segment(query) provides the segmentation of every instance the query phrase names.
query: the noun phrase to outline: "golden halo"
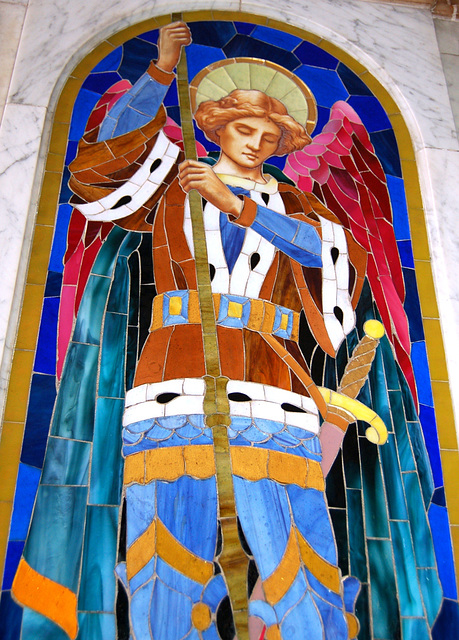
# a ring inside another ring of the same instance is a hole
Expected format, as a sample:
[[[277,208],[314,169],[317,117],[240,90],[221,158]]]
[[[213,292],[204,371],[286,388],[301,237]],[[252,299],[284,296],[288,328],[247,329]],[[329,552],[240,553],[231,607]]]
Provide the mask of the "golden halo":
[[[291,117],[304,126],[307,132],[311,135],[317,120],[317,107],[313,94],[307,85],[291,72],[272,62],[255,58],[241,57],[218,61],[204,68],[193,79],[190,85],[191,106],[194,113],[201,102],[208,100],[218,100],[226,96],[235,89],[256,90],[262,91],[270,97],[276,98],[283,103]]]

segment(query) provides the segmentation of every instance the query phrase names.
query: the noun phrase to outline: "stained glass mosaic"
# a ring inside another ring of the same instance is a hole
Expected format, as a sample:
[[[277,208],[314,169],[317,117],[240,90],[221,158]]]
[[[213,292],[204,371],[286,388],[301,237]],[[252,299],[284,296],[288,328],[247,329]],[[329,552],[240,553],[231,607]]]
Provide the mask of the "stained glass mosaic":
[[[456,581],[433,396],[406,195],[410,191],[391,120],[366,74],[357,74],[347,56],[307,35],[253,22],[243,15],[223,18],[161,21],[164,25],[123,41],[97,63],[81,84],[73,106],[62,173],[51,170],[41,196],[58,174],[60,186],[51,251],[37,250],[31,264],[47,263],[47,277],[25,296],[36,296],[42,308],[4,568],[0,606],[0,637],[6,640],[59,639],[271,640],[278,639],[442,640],[455,637],[459,626]],[[7,416],[3,435],[18,449],[8,426],[21,419],[16,404]],[[49,232],[41,210],[34,244]]]

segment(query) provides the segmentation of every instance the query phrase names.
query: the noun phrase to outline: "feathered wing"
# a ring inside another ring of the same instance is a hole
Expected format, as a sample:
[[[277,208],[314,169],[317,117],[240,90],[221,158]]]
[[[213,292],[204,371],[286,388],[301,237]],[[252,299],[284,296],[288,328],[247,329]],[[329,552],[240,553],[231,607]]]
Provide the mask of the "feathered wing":
[[[392,219],[392,211],[386,179],[381,163],[376,155],[367,131],[358,115],[348,103],[339,100],[332,108],[329,121],[307,147],[290,155],[284,171],[303,191],[312,192],[334,213],[368,253],[367,276],[387,334],[394,348],[397,359],[410,387],[413,397],[417,403],[416,385],[410,355],[410,340],[408,322],[404,308],[405,290],[401,264]]]

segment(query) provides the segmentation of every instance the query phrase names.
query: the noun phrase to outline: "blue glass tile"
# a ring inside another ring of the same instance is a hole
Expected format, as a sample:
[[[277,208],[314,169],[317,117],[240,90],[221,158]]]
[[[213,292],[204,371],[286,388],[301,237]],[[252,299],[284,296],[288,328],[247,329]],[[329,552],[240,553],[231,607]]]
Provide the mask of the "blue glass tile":
[[[30,520],[41,473],[39,469],[20,463],[18,473],[10,532],[10,540],[25,540],[29,526]]]
[[[427,614],[427,618],[430,625],[432,626],[439,612],[442,602],[442,592],[436,568],[426,568],[424,569],[418,569],[418,577],[423,595],[424,603]]]
[[[13,541],[8,542],[6,553],[4,573],[2,587],[2,589],[11,589],[13,581],[22,553],[24,546],[24,541]]]
[[[406,295],[404,305],[405,311],[409,320],[409,329],[411,341],[413,343],[424,340],[424,330],[422,321],[421,310],[416,280],[415,270],[403,267],[402,271],[404,276]],[[419,373],[415,370],[418,393],[421,394],[426,393],[430,394],[430,380],[424,391],[423,384],[418,381],[417,374]],[[428,367],[426,367],[423,377],[428,376]]]
[[[50,436],[48,440],[48,444],[43,471],[42,484],[50,484],[59,485],[63,484],[72,485],[88,485],[89,459],[91,448],[89,443],[58,438]]]
[[[122,314],[106,313],[105,318],[99,378],[99,395],[109,397],[124,398],[125,392],[125,375],[124,371],[125,367],[125,346],[127,326],[127,316]]]
[[[236,28],[237,32],[246,35],[250,35],[254,29],[256,27],[252,24],[241,22],[235,21],[234,24]]]
[[[67,235],[70,218],[73,208],[70,204],[66,204],[59,205],[55,228],[52,248],[50,257],[49,266],[50,271],[54,271],[58,273],[63,273],[63,260],[67,244]]]
[[[432,503],[436,505],[445,507],[446,505],[446,499],[444,487],[439,487],[437,488],[436,488],[432,497]]]
[[[61,184],[61,188],[59,194],[59,204],[68,203],[73,194],[68,185],[69,180],[71,176],[70,172],[67,167],[64,167],[62,180]]]
[[[325,107],[331,107],[338,100],[347,100],[349,96],[348,92],[338,75],[334,71],[303,65],[294,72],[306,83],[313,93],[318,105]]]
[[[79,630],[76,640],[84,640],[107,639],[116,638],[116,621],[115,614],[107,613],[91,613],[86,612],[78,614]]]
[[[361,79],[352,71],[346,66],[340,62],[337,68],[337,72],[348,91],[352,95],[365,95],[369,96],[373,95],[371,91]]]
[[[435,486],[443,486],[443,478],[440,454],[434,409],[421,404],[420,407],[420,419],[428,453],[433,476]]]
[[[121,439],[122,417],[124,406],[123,401],[107,398],[98,398],[96,408],[96,415],[92,462],[90,490],[90,503],[95,504],[119,505],[122,487],[122,480],[123,464],[121,456]]]
[[[427,626],[426,620],[423,618],[402,618],[402,636],[403,640],[430,640],[431,636]],[[443,636],[444,639],[448,636]]]
[[[269,165],[265,164],[263,166],[264,173],[268,173],[270,175],[274,175],[273,170],[273,166],[281,170],[281,172],[284,168],[286,163],[287,157],[286,155],[282,156],[274,156],[269,159]],[[289,184],[293,182],[283,174],[279,182],[284,182]]]
[[[446,508],[438,505],[432,504],[429,509],[428,515],[431,528],[440,580],[442,584],[444,596],[447,598],[457,599],[457,592],[454,568],[454,562],[449,525],[448,514]]]
[[[349,544],[350,566],[349,568],[350,574],[356,577],[362,582],[366,582],[368,578],[367,569],[367,561],[365,553],[365,537],[363,521],[363,512],[361,491],[354,489],[347,489],[347,501],[348,521],[353,524],[349,528]]]
[[[394,596],[396,589],[391,543],[384,540],[373,540],[368,541],[368,552],[371,586],[371,604],[373,623],[374,637],[387,639],[398,638],[400,633],[400,620],[397,600]]]
[[[442,607],[433,627],[432,632],[432,640],[444,640],[447,638],[457,640],[459,627],[459,606],[457,602],[448,599],[444,599]]]
[[[156,571],[160,579],[167,583],[170,588],[180,591],[181,590],[191,597],[191,599],[195,601],[199,600],[202,592],[202,586],[193,580],[186,577],[171,567],[165,562],[158,558],[156,566]]]
[[[179,127],[181,125],[181,121],[180,106],[170,106],[166,108],[167,114]],[[206,140],[205,136],[195,125],[196,137],[197,141],[202,143],[207,149],[218,149],[217,145]]]
[[[0,607],[0,637],[4,640],[19,640],[20,636],[23,611],[23,609],[13,600],[9,591],[5,591],[1,594]]]
[[[200,45],[206,45],[211,47],[222,48],[236,34],[236,30],[232,22],[220,21],[203,21],[205,22],[198,21],[196,22],[190,22],[189,26],[192,36],[193,43]]]
[[[221,60],[225,59],[225,56],[220,49],[214,48],[199,44],[192,44],[187,47],[188,76],[191,83],[196,74],[209,64]]]
[[[121,80],[121,79],[127,77],[117,72],[111,71],[105,71],[107,72],[93,73],[87,77],[82,86],[82,90],[85,90],[99,94],[99,97],[105,93],[109,88]]]
[[[277,47],[243,35],[237,34],[223,49],[225,56],[229,58],[243,56],[259,58],[261,54],[263,59],[275,62],[291,71],[295,70],[299,64],[299,60],[293,53],[285,51]],[[202,66],[205,66],[206,63],[203,59]]]
[[[246,234],[246,230],[230,222],[226,214],[220,212],[219,221],[220,230],[223,249],[229,273],[231,274],[238,257],[242,248]]]
[[[383,472],[387,495],[391,497],[388,501],[389,518],[398,520],[407,519],[407,514],[403,483],[400,469],[398,461],[397,449],[394,434],[389,434],[388,442],[380,450]]]
[[[330,108],[317,105],[317,120],[316,125],[312,134],[313,138],[317,135],[322,132],[323,127],[327,124],[330,118]]]
[[[390,129],[392,125],[385,111],[376,97],[372,96],[361,96],[351,96],[348,102],[360,116],[369,133],[375,132],[379,132]],[[394,135],[393,139],[395,143],[392,149],[392,153],[398,156],[397,152],[397,148]]]
[[[338,59],[333,56],[312,43],[304,41],[295,50],[295,54],[303,64],[313,67],[318,67],[328,69],[336,69],[339,63]]]
[[[62,283],[62,274],[58,272],[53,271],[49,271],[47,277],[44,296],[47,297],[56,297],[60,296]]]
[[[80,307],[74,330],[73,341],[95,345],[100,345],[100,330],[105,309],[107,296],[110,284],[110,280],[106,277],[91,275],[87,283]]]
[[[167,628],[167,637],[172,638],[185,638],[191,630],[191,617],[192,601],[183,594],[177,591],[171,589],[161,581],[157,579],[151,599],[151,607],[150,611],[180,611],[180,615],[167,616],[167,627],[164,626],[165,622],[162,616],[150,615],[150,624],[153,638],[160,638],[165,636],[164,632]],[[148,636],[141,633],[136,633],[137,637],[147,638]]]
[[[278,30],[263,26],[257,25],[252,33],[252,37],[262,41],[279,47],[285,50],[292,51],[302,42],[302,39],[298,37]]]
[[[32,382],[21,457],[21,461],[27,464],[41,468],[43,461],[50,422],[56,395],[54,376],[35,374],[32,377]]]
[[[362,584],[361,589],[356,602],[355,614],[358,619],[360,626],[360,635],[362,639],[371,638],[370,621],[370,616],[369,589],[367,584]]]
[[[410,240],[410,231],[405,192],[404,189],[404,183],[402,178],[389,175],[386,178],[393,211],[393,221],[395,234],[398,241],[403,240]]]
[[[142,40],[144,40],[153,44],[156,44],[158,40],[159,35],[159,31],[158,29],[154,29],[154,30],[149,31],[139,35],[138,38]]]
[[[418,342],[412,345],[411,356],[417,384],[419,400],[420,404],[426,405],[429,407],[433,407],[433,399],[430,380],[428,360],[427,355],[425,342]]]
[[[188,476],[184,476],[172,483],[157,482],[157,514],[160,519],[173,535],[185,546],[201,557],[213,561],[216,541],[217,501],[215,479],[201,480],[194,479]],[[174,508],[170,509],[173,503]]]
[[[92,440],[94,419],[95,397],[99,348],[92,345],[70,343],[55,409],[51,431],[53,435],[81,440]]]
[[[84,543],[84,551],[79,592],[79,609],[87,611],[95,611],[114,612],[116,589],[116,579],[114,569],[116,561],[117,547],[118,509],[114,507],[89,506],[87,510],[87,519]],[[103,543],[103,553],[100,552]]]
[[[67,167],[75,158],[77,154],[78,144],[77,140],[73,141],[69,139],[67,146],[65,158],[64,163]]]
[[[167,107],[178,107],[179,100],[178,102],[177,85],[175,77],[169,88],[163,101],[163,104]]]
[[[39,486],[32,524],[29,533],[24,553],[25,559],[36,571],[76,592],[79,577],[80,559],[85,518],[87,488],[83,487],[49,486]]]
[[[402,266],[409,268],[414,268],[414,259],[412,250],[411,241],[409,240],[399,240],[397,244],[400,256]]]
[[[395,521],[390,523],[392,538],[398,591],[400,610],[401,616],[418,617],[422,617],[424,613],[421,594],[417,578],[416,570],[416,566],[409,524],[408,522]]]
[[[385,130],[381,131],[375,130],[373,132],[369,131],[372,144],[386,174],[397,177],[401,177],[401,168],[399,155],[397,149],[395,136],[392,130]],[[366,126],[365,117],[365,113],[363,110],[358,112]],[[351,98],[351,100],[356,100],[359,98]],[[385,112],[383,112],[383,116],[386,117]]]
[[[58,316],[60,300],[57,298],[44,298],[43,307],[34,365],[34,372],[47,374],[54,376],[56,368],[56,347],[57,341],[56,337],[57,333]]]
[[[117,70],[121,60],[123,52],[123,47],[119,46],[110,53],[103,58],[94,68],[91,73],[95,73],[107,71],[113,71]]]
[[[406,501],[408,508],[417,567],[430,567],[435,566],[435,560],[433,550],[432,539],[425,512],[417,475],[414,473],[406,473],[403,477],[405,488]]]
[[[100,98],[100,92],[92,90],[83,86],[76,98],[71,121],[69,135],[69,139],[76,141],[80,139],[84,135],[86,124],[90,114]]]
[[[347,524],[347,515],[345,510],[333,508],[329,510],[336,542],[338,554],[338,563],[344,575],[349,574],[349,557],[348,552],[349,546]],[[313,580],[308,578],[313,588],[323,597],[323,595],[317,587],[313,586]]]
[[[50,620],[30,609],[25,608],[23,615],[22,633],[21,636],[24,640],[34,639],[53,640],[69,640],[69,637],[65,631]]]
[[[378,448],[373,444],[363,438],[359,438],[360,451],[360,455],[362,463],[362,474],[364,494],[365,524],[366,532],[367,536],[371,537],[388,538],[389,534],[387,519],[387,511],[384,488],[381,475],[381,468],[378,456]]]

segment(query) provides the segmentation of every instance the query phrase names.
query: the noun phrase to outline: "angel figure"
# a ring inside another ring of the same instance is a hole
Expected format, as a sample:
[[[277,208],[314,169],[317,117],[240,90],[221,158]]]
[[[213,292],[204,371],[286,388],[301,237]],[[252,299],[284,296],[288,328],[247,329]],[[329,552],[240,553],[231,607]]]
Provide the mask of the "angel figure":
[[[122,439],[126,533],[125,554],[118,555],[116,573],[127,594],[131,638],[136,640],[225,639],[342,640],[357,637],[359,627],[354,608],[360,582],[352,576],[342,577],[323,482],[340,447],[348,424],[358,417],[370,423],[369,438],[382,445],[387,435],[379,417],[354,399],[366,380],[348,365],[348,392],[325,389],[313,381],[310,368],[299,346],[300,319],[325,354],[333,357],[356,324],[355,311],[367,272],[386,328],[414,394],[405,317],[402,313],[403,291],[396,268],[379,256],[377,231],[370,238],[366,229],[391,222],[375,211],[386,198],[376,186],[364,212],[356,214],[345,162],[335,168],[335,179],[347,185],[348,208],[344,217],[332,211],[309,190],[333,154],[324,141],[311,141],[314,103],[309,91],[294,75],[273,64],[251,59],[233,59],[212,65],[191,84],[195,123],[221,150],[217,161],[184,159],[178,127],[166,122],[163,104],[183,47],[191,42],[187,24],[178,21],[160,29],[158,59],[128,91],[109,95],[93,113],[70,169],[74,208],[101,234],[101,248],[115,230],[151,233],[156,294],[151,308],[149,331],[125,398]],[[223,454],[215,443],[213,425],[208,419],[208,378],[206,346],[196,271],[196,235],[193,229],[189,195],[195,190],[201,199],[216,329],[217,360],[223,387],[216,390],[230,406],[225,430],[229,447]],[[32,581],[34,544],[29,542],[13,588],[16,599],[34,608],[23,584]],[[66,611],[77,606],[72,589],[54,618],[72,639],[77,635],[77,618]],[[290,154],[287,171],[299,184],[265,173],[270,156]],[[382,325],[374,320],[369,326],[364,369],[368,372]],[[350,142],[337,141],[344,157],[354,143],[351,133],[362,127],[359,150],[364,159],[364,128],[355,120],[346,133]],[[227,519],[221,493],[226,478],[237,517]],[[334,107],[336,119],[352,118],[352,110],[343,104]],[[227,476],[219,480],[219,455],[227,454]],[[73,340],[92,331],[78,319]],[[396,244],[390,233],[384,237],[386,257]],[[113,357],[113,371],[125,365]],[[95,308],[85,302],[89,320]],[[244,565],[235,581],[235,565]],[[94,291],[93,305],[102,304]],[[118,255],[129,255],[127,245]],[[65,367],[73,366],[68,355]]]

